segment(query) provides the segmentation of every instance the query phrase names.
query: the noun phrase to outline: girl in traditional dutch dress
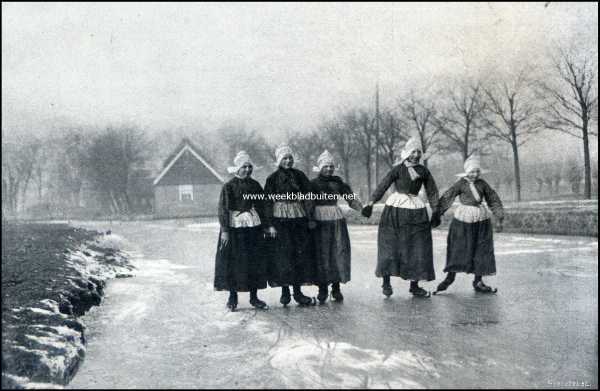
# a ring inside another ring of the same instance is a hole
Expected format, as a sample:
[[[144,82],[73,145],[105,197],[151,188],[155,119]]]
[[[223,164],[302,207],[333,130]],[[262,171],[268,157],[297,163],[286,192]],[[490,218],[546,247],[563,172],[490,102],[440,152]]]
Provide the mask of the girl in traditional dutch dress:
[[[501,231],[504,214],[502,202],[496,193],[487,182],[480,178],[482,171],[479,156],[472,155],[464,163],[464,173],[457,176],[462,177],[443,194],[438,205],[438,209],[435,213],[436,218],[441,217],[450,207],[454,201],[455,197],[459,196],[460,204],[456,209],[448,231],[446,266],[444,270],[447,274],[446,278],[439,284],[435,293],[446,290],[453,283],[457,272],[471,273],[475,275],[473,286],[475,291],[485,293],[494,293],[498,290],[484,284],[482,277],[496,274],[496,268],[493,243],[493,229],[491,221],[492,213],[497,220],[497,229]],[[484,199],[488,207],[483,204]]]
[[[311,218],[311,203],[307,200],[310,192],[310,182],[304,173],[297,169],[293,168],[294,160],[293,152],[289,146],[281,145],[275,151],[278,169],[267,178],[265,186],[267,219],[270,223],[268,234],[273,240],[269,241],[271,252],[268,281],[270,286],[283,288],[280,301],[285,307],[291,301],[289,285],[293,286],[293,298],[300,305],[313,305],[316,301],[304,295],[301,290],[301,285],[312,285],[314,281],[314,260],[311,253],[309,226],[314,224]]]
[[[219,243],[216,256],[214,286],[217,291],[224,290],[231,292],[226,306],[234,312],[238,304],[237,292],[250,292],[250,305],[260,309],[267,309],[267,304],[257,297],[257,290],[267,288],[267,260],[263,251],[263,241],[264,201],[260,198],[264,193],[262,188],[258,182],[251,178],[253,165],[249,155],[241,150],[234,159],[234,166],[228,168],[229,173],[235,173],[235,176],[224,185],[221,192],[218,207],[219,222],[221,227],[219,235]]]
[[[332,285],[331,295],[334,300],[340,302],[344,299],[340,289],[340,283],[350,282],[351,272],[351,246],[346,221],[341,210],[337,205],[338,199],[344,196],[351,208],[361,212],[362,205],[349,186],[338,176],[333,175],[335,170],[333,156],[326,150],[318,157],[317,166],[312,170],[320,173],[317,178],[311,181],[313,192],[317,198],[314,202],[314,219],[317,227],[311,231],[314,247],[317,273],[316,278],[319,288],[318,299],[320,303],[324,303],[328,296],[328,284]]]
[[[394,166],[377,187],[371,197],[371,201],[362,209],[364,217],[370,217],[374,203],[381,199],[389,187],[394,183],[395,191],[388,197],[379,223],[378,234],[378,257],[375,275],[383,278],[383,294],[388,297],[393,293],[390,277],[395,276],[411,281],[409,292],[418,297],[430,297],[429,293],[418,285],[419,280],[431,281],[435,279],[431,230],[432,224],[437,225],[438,221],[430,221],[426,203],[417,196],[423,185],[432,210],[436,209],[438,201],[438,190],[432,175],[426,167],[420,164],[422,149],[420,142],[415,138],[410,138],[401,152],[400,163]]]

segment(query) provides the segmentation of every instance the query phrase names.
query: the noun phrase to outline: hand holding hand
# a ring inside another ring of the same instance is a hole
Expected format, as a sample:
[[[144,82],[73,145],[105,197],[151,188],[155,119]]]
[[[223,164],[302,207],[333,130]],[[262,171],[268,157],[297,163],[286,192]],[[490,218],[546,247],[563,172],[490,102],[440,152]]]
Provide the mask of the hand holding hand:
[[[503,220],[498,220],[496,224],[496,232],[500,233],[503,232]]]
[[[270,227],[269,228],[268,233],[269,237],[273,238],[274,240],[277,236],[277,230],[272,226]]]
[[[227,232],[222,232],[221,235],[220,240],[220,244],[222,248],[226,246],[229,242],[229,233]]]
[[[437,212],[433,212],[430,224],[432,228],[435,228],[441,225],[441,217],[439,213],[439,212],[435,211]]]
[[[369,218],[371,217],[373,209],[373,203],[370,202],[362,208],[361,213],[364,217]]]

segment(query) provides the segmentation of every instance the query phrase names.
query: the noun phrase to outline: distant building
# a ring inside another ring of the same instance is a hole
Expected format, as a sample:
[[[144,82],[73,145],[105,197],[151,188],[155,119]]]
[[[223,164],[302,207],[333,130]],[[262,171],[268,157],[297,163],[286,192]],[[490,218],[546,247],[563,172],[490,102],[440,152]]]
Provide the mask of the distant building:
[[[163,168],[154,181],[154,215],[159,218],[174,217],[209,216],[216,214],[219,195],[224,179],[193,144],[188,139],[184,139],[163,164]]]

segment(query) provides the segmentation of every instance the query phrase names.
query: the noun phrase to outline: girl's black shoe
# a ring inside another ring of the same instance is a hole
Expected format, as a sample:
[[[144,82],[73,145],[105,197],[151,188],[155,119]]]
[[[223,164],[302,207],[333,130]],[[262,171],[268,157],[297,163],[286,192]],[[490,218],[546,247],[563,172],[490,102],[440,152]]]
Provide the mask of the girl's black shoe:
[[[291,301],[291,299],[289,287],[282,287],[282,293],[280,298],[280,302],[285,308]]]
[[[316,304],[316,300],[304,295],[301,291],[296,291],[298,292],[294,292],[293,297],[294,299],[299,305],[304,306],[312,305]]]
[[[319,291],[317,297],[318,300],[320,304],[324,304],[327,299],[328,295],[328,289],[327,285],[320,285],[319,287]]]
[[[422,288],[418,286],[418,283],[414,281],[411,281],[409,292],[413,294],[413,296],[418,297],[422,297],[427,298],[425,297],[430,297],[430,293]]]
[[[230,293],[229,300],[228,298],[227,304],[227,308],[229,308],[233,313],[236,309],[238,304],[238,298],[237,293]]]
[[[489,294],[493,294],[497,292],[497,288],[493,288],[484,284],[482,280],[478,280],[480,281],[475,281],[473,282],[473,286],[476,292]]]
[[[453,279],[451,280],[447,278],[441,282],[438,286],[436,290],[436,291],[433,292],[434,295],[440,292],[447,290],[448,288],[454,281]]]
[[[384,283],[382,286],[382,292],[386,297],[390,297],[393,293],[392,286],[389,284]]]
[[[344,297],[341,292],[339,283],[334,283],[332,286],[332,292],[331,290],[332,299],[338,302],[342,302],[344,299]]]
[[[259,297],[252,297],[250,300],[250,304],[254,307],[258,309],[267,309],[269,308],[267,304],[263,301],[259,299],[257,298]]]

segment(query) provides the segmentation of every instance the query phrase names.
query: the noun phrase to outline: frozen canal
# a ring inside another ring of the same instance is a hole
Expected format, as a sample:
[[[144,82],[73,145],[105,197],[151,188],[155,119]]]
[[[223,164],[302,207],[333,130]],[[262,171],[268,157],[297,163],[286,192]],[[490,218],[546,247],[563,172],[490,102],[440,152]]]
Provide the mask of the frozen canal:
[[[475,294],[469,276],[459,275],[450,290],[430,299],[413,299],[408,293],[408,282],[392,278],[394,295],[387,301],[381,293],[381,281],[375,278],[376,226],[351,226],[353,280],[342,288],[346,301],[307,308],[292,305],[284,309],[278,302],[280,290],[268,289],[259,293],[272,308],[264,313],[249,306],[247,294],[240,294],[239,312],[231,313],[224,308],[228,293],[212,291],[214,257],[218,227],[215,223],[152,222],[111,224],[112,232],[128,239],[138,269],[136,278],[109,281],[104,302],[83,318],[87,326],[87,356],[70,386],[74,388],[230,388],[331,387],[396,388],[419,387],[435,388],[482,387],[597,387],[598,330],[597,239],[591,238],[496,234],[498,276],[485,280],[500,290],[495,297]],[[437,281],[421,285],[432,291],[443,276],[446,231],[434,230],[434,244]],[[109,223],[82,226],[108,230]],[[316,286],[304,289],[316,297]]]

